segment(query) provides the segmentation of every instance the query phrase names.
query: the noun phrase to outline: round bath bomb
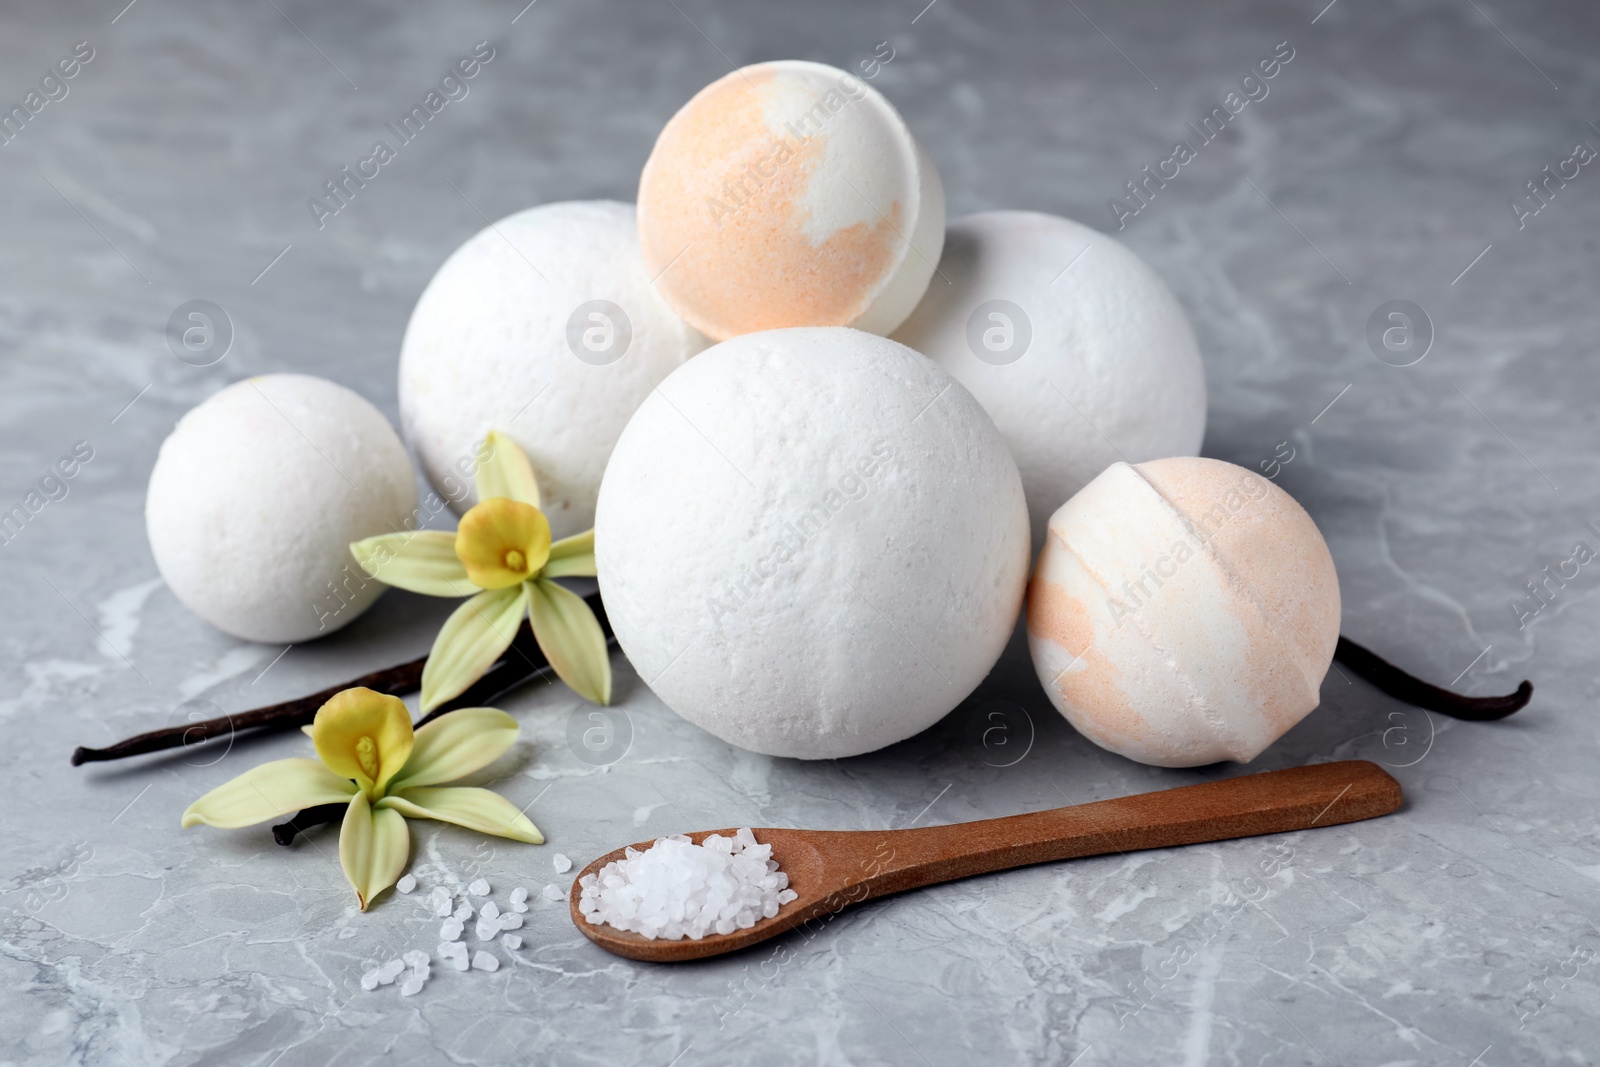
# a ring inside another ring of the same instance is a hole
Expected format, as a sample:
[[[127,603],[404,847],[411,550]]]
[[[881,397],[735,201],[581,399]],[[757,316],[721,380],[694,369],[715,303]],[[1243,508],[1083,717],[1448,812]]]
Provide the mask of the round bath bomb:
[[[405,332],[400,362],[399,391],[402,426],[429,481],[459,514],[476,502],[473,476],[477,444],[492,428],[508,434],[528,455],[540,484],[543,505],[556,540],[592,527],[595,497],[610,451],[633,410],[667,374],[710,343],[676,316],[654,290],[640,256],[633,206],[615,202],[569,202],[546,205],[514,214],[479,232],[449,257],[422,293]]]
[[[745,335],[713,347],[672,374],[640,408],[620,439],[601,488],[595,535],[599,584],[619,641],[641,678],[680,715],[734,745],[772,755],[814,759],[856,755],[905,739],[937,721],[982,682],[1016,626],[1028,565],[1028,530],[1020,478],[992,422],[968,393],[927,359],[890,340],[846,328],[795,328]]]
[[[1033,212],[999,211],[974,214],[950,224],[940,265],[941,283],[932,286],[895,338],[935,360],[968,388],[992,415],[1021,470],[1037,551],[1052,512],[1114,461],[1133,462],[1198,453],[1205,427],[1206,385],[1200,353],[1185,314],[1166,284],[1142,260],[1114,239],[1067,219]]]
[[[646,263],[666,299],[694,326],[718,340],[753,331],[796,326],[849,326],[886,335],[906,317],[925,292],[940,254],[944,229],[944,195],[937,171],[896,110],[864,80],[842,70],[808,61],[760,63],[734,71],[701,90],[666,124],[643,170],[639,190],[639,236]]]
[[[351,390],[319,378],[296,374],[274,374],[234,383],[187,413],[162,445],[149,482],[145,514],[149,541],[162,579],[184,605],[220,630],[244,639],[274,643],[305,641],[340,629],[365,611],[386,587],[367,576],[348,550],[350,542],[402,529],[416,521],[417,493],[413,467],[397,434],[377,408]]]
[[[1340,595],[1332,558],[1314,522],[1286,492],[1252,471],[1210,458],[1172,458],[1133,465],[1114,463],[1056,512],[1029,586],[1027,628],[1034,666],[1051,700],[1073,726],[1096,744],[1143,763],[1171,767],[1199,766],[1227,759],[1247,763],[1317,706],[1321,683],[1333,656],[1339,633]]]

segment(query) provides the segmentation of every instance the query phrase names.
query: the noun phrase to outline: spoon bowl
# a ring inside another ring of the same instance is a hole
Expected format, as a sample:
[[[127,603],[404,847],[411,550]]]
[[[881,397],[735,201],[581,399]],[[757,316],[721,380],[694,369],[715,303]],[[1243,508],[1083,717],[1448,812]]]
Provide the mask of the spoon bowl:
[[[581,932],[602,948],[628,958],[650,962],[680,962],[739,950],[804,925],[819,924],[846,907],[870,899],[950,880],[1061,859],[1182,845],[1323,827],[1378,817],[1396,810],[1404,800],[1399,782],[1369,761],[1341,761],[1270,772],[1014,816],[908,830],[832,831],[770,828],[754,830],[758,842],[768,844],[797,897],[774,916],[728,934],[676,940],[651,939],[604,924],[592,924],[580,913],[581,879],[624,857],[622,847],[599,857],[578,872],[569,895],[570,917]],[[733,836],[734,828],[687,833],[697,845],[713,832]],[[654,842],[646,841],[629,846],[643,852]]]

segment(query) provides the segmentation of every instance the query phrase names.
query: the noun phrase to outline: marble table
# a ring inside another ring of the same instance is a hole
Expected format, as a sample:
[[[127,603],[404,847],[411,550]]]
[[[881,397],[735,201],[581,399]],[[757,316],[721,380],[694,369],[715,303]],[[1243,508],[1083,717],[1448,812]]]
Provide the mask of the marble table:
[[[1574,146],[1600,146],[1600,9],[1578,2],[1521,7],[1494,0],[1171,4],[888,2],[763,5],[497,0],[444,4],[72,0],[0,13],[0,101],[9,109],[77,46],[75,73],[0,149],[0,509],[22,503],[59,456],[90,450],[76,477],[0,544],[0,774],[5,779],[0,906],[0,1064],[969,1064],[1592,1064],[1600,1061],[1600,781],[1594,713],[1600,565],[1566,566],[1577,545],[1598,548],[1600,174]],[[394,592],[336,637],[287,649],[232,641],[187,614],[160,581],[142,531],[142,493],[159,444],[180,414],[225,384],[264,371],[301,370],[348,384],[395,416],[395,357],[411,305],[446,254],[492,219],[547,200],[631,196],[655,133],[680,102],[732,65],[792,55],[850,66],[882,43],[894,53],[875,82],[901,109],[942,170],[952,215],[1001,206],[1057,212],[1119,234],[1169,281],[1196,324],[1213,392],[1205,454],[1277,472],[1325,531],[1342,578],[1345,632],[1431,679],[1482,695],[1536,681],[1533,705],[1512,720],[1485,726],[1429,717],[1332,673],[1318,709],[1254,764],[1266,769],[1351,757],[1384,762],[1407,790],[1406,807],[1385,819],[1304,833],[1037,867],[917,892],[841,914],[819,932],[698,966],[644,966],[603,954],[540,894],[558,850],[580,862],[624,842],[711,825],[895,828],[1003,815],[1238,774],[1241,767],[1153,770],[1093,748],[1044,701],[1019,641],[969,700],[926,734],[867,757],[812,765],[737,752],[672,715],[617,656],[618,702],[607,725],[550,684],[504,700],[525,734],[494,785],[533,815],[551,841],[540,849],[422,824],[412,864],[424,887],[476,878],[534,890],[521,947],[494,973],[436,970],[419,996],[358,987],[369,963],[438,940],[420,893],[357,913],[326,830],[289,849],[259,832],[179,831],[178,814],[199,793],[257,762],[304,751],[299,735],[249,739],[111,766],[70,768],[73,746],[298,695],[425,651],[446,604]],[[495,51],[478,78],[336,213],[319,218],[306,205],[481,40]],[[167,321],[194,299],[225,310],[232,338],[217,360],[174,358]],[[1218,137],[1202,143],[1192,130],[1275,48],[1293,56]],[[1143,203],[1126,191],[1185,139],[1196,156]]]

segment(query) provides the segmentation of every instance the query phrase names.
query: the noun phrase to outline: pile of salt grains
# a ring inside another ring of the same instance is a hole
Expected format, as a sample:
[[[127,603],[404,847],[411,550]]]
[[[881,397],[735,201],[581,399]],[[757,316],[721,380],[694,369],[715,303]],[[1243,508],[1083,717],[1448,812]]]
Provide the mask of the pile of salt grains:
[[[580,912],[590,924],[606,924],[653,939],[700,939],[712,932],[724,935],[753,926],[758,919],[775,917],[780,907],[798,897],[771,856],[771,845],[758,844],[750,828],[741,828],[731,838],[712,833],[698,846],[683,834],[661,838],[643,852],[627,848],[624,858],[580,879]]]
[[[471,969],[494,972],[500,965],[499,958],[484,948],[469,956],[468,947],[462,940],[466,921],[474,916],[474,907],[465,900],[455,906],[453,895],[443,886],[436,886],[427,900],[434,915],[443,918],[437,954],[459,971]],[[511,891],[508,900],[510,911],[503,913],[493,900],[487,900],[477,908],[476,937],[486,946],[498,937],[505,949],[516,950],[522,946],[522,935],[508,932],[523,927],[523,914],[528,911],[528,889],[519,887]],[[431,976],[431,957],[423,950],[409,950],[401,956],[366,972],[361,979],[362,988],[369,991],[400,981],[400,993],[405,996],[417,995]],[[484,898],[492,892],[489,883],[480,877],[466,887],[467,894]],[[407,874],[396,883],[396,891],[402,894],[411,894],[417,887],[415,876]],[[545,885],[542,895],[547,900],[558,901],[566,895],[557,885]],[[571,860],[559,853],[553,857],[556,873],[563,874],[571,869]],[[411,969],[402,981],[399,977],[408,965]]]

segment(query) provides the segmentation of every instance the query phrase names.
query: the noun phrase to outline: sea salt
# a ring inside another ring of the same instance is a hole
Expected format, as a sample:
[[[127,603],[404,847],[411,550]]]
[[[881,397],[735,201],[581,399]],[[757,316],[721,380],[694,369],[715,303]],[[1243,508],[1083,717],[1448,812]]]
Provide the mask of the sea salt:
[[[417,881],[415,877],[408,873],[400,878],[396,884],[396,891],[402,894],[410,894],[417,888]]]
[[[501,936],[501,943],[508,949],[513,950],[520,949],[523,943],[522,936],[508,933]]]
[[[469,966],[469,953],[466,945],[458,941],[447,941],[439,945],[436,950],[441,959],[448,961],[457,971],[466,971]]]
[[[450,894],[443,886],[435,887],[430,895],[429,900],[434,915],[441,917],[451,914],[452,902]]]
[[[515,913],[525,913],[529,910],[529,906],[524,899],[520,901],[513,901],[510,906]]]
[[[463,921],[453,918],[446,919],[441,925],[440,932],[441,941],[454,942],[459,940],[463,934],[464,926]]]
[[[561,900],[564,895],[561,889],[557,886],[553,884],[547,884],[542,891],[543,898],[552,902]]]
[[[514,930],[522,927],[524,922],[522,914],[511,913],[513,914],[502,915],[497,921],[500,930]]]
[[[491,919],[496,919],[500,914],[498,907],[492,900],[483,904],[479,910],[479,914],[484,918]]]
[[[571,870],[572,866],[572,862],[568,856],[557,852],[553,857],[554,870],[559,874],[564,874]]]
[[[404,953],[402,957],[403,962],[414,969],[420,969],[429,965],[429,957],[427,953],[421,950],[414,949]]]
[[[490,884],[485,879],[478,879],[469,884],[468,888],[468,892],[475,896],[487,896],[491,890]]]
[[[473,907],[468,903],[463,902],[460,906],[456,908],[453,914],[453,918],[464,923],[467,919],[471,918],[473,914]]]
[[[489,941],[496,937],[501,930],[497,919],[485,917],[480,917],[475,926],[476,937],[481,941]]]
[[[413,996],[420,992],[426,980],[425,976],[414,973],[400,984],[399,991],[402,996]]]
[[[732,838],[712,833],[698,846],[683,834],[662,838],[642,852],[628,848],[622,860],[610,862],[597,873],[582,876],[579,910],[587,921],[638,933],[648,939],[700,939],[711,933],[726,934],[753,926],[758,919],[774,917],[781,906],[797,898],[771,855],[771,845],[759,844],[750,828],[742,828]]]
[[[499,966],[499,959],[489,952],[480,950],[472,956],[471,966],[475,969],[494,972]]]
[[[517,887],[512,890],[509,896],[510,904],[515,905],[526,901],[529,895],[528,890],[524,887]]]

